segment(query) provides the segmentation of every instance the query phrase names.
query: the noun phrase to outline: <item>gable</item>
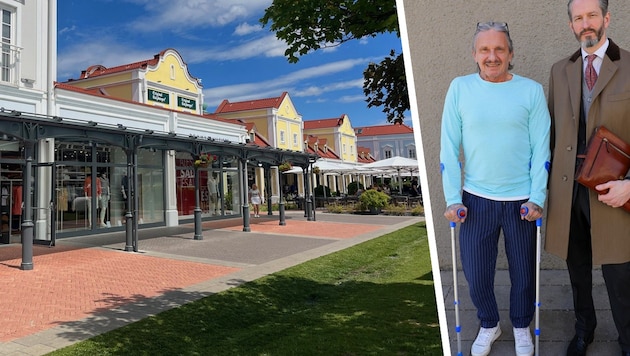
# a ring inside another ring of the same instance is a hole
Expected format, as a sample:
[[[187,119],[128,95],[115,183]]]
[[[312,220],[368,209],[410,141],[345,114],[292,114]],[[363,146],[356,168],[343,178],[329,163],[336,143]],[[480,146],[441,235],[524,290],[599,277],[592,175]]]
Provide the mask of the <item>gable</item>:
[[[301,118],[290,98],[289,95],[284,95],[283,99],[278,107],[278,116],[289,119],[300,120]]]
[[[165,86],[176,90],[187,91],[191,93],[191,97],[195,98],[197,93],[201,91],[201,87],[196,79],[189,74],[187,66],[177,52],[173,50],[166,50],[155,65],[147,67],[145,78],[147,81],[155,83],[160,83],[161,86]]]

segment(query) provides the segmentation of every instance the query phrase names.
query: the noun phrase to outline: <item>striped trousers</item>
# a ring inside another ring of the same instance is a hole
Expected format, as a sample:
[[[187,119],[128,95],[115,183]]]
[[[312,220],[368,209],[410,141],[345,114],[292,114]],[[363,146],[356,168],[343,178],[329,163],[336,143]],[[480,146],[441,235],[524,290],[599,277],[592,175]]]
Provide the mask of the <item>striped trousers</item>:
[[[488,328],[496,326],[500,318],[494,288],[494,284],[500,232],[503,231],[511,285],[509,313],[513,327],[520,328],[529,326],[535,311],[536,227],[535,223],[520,219],[520,206],[527,201],[496,201],[483,198],[464,192],[463,203],[469,210],[465,222],[461,225],[459,238],[461,258],[464,273],[469,286],[471,299],[476,308],[481,327]]]

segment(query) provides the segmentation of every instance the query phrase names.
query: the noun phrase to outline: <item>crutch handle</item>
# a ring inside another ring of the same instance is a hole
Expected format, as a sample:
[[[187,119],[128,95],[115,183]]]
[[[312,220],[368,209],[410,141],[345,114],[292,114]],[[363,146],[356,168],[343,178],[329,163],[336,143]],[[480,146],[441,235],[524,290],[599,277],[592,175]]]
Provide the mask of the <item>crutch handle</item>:
[[[465,209],[463,208],[459,208],[456,213],[457,215],[460,219],[465,218],[467,214]],[[457,227],[456,226],[456,222],[451,221],[450,223],[450,227],[453,228]]]
[[[528,207],[526,206],[522,206],[520,210],[521,217],[522,215],[523,217],[527,215],[529,211]]]

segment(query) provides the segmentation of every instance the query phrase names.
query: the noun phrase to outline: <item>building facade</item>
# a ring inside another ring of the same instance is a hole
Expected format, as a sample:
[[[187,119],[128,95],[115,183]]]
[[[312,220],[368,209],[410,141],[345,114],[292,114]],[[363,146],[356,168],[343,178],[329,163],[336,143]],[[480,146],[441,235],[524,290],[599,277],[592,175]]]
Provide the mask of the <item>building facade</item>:
[[[406,124],[398,124],[379,125],[364,127],[359,127],[355,128],[357,142],[360,146],[368,148],[372,152],[375,159],[380,160],[397,156],[414,159],[417,158],[416,153],[416,147],[413,128]]]
[[[81,72],[78,78],[62,83],[56,83],[56,1],[0,1],[5,45],[0,70],[0,189],[2,194],[0,242],[31,241],[53,244],[57,237],[85,235],[115,230],[124,230],[134,237],[125,249],[137,249],[137,229],[151,226],[175,226],[184,221],[194,221],[196,232],[202,219],[247,214],[247,166],[255,166],[264,171],[286,160],[307,168],[313,158],[300,151],[270,150],[250,141],[250,132],[243,122],[226,120],[202,113],[203,101],[201,81],[189,74],[185,63],[176,50],[167,49],[144,61],[109,68],[96,64]]]

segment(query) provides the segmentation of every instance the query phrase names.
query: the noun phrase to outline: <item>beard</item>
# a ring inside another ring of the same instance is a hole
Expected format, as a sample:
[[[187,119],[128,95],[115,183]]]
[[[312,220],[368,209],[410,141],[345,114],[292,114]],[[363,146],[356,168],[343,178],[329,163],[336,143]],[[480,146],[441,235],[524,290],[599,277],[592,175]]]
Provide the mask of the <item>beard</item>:
[[[583,49],[584,48],[589,48],[594,46],[598,44],[600,41],[603,35],[603,26],[598,29],[588,28],[590,29],[582,30],[579,34],[575,34],[576,38],[580,43]],[[588,32],[589,31],[594,32],[595,36],[590,35],[582,39],[582,35],[586,32]]]

